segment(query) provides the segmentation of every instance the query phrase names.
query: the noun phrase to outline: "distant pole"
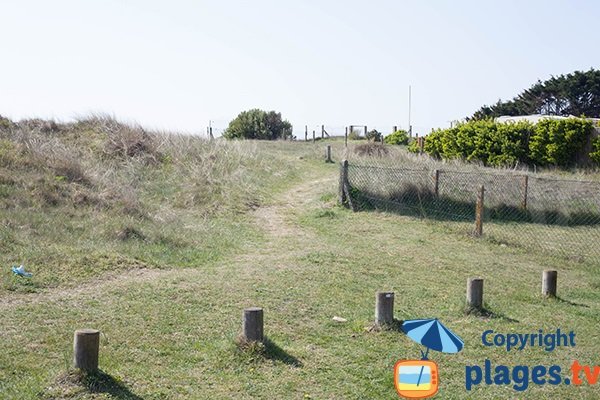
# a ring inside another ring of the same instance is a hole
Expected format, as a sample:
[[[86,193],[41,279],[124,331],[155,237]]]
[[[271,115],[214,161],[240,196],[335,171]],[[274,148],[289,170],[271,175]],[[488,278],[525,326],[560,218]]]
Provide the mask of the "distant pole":
[[[411,87],[409,84],[409,89],[408,93],[409,97],[408,112],[408,120],[409,132],[409,136],[412,137],[411,115]]]
[[[364,135],[366,139],[367,136],[367,132],[368,130],[366,124],[364,127]]]
[[[484,203],[484,195],[485,189],[483,185],[481,185],[478,191],[477,196],[476,208],[475,235],[477,237],[481,237],[483,232],[483,225]]]
[[[397,126],[393,126],[392,129],[392,133],[398,132],[397,131]]]
[[[308,141],[308,128],[306,124],[305,127],[305,142]]]
[[[315,135],[315,130],[313,130],[312,135],[312,141],[314,144],[316,140]]]
[[[393,323],[394,292],[377,292],[376,295],[375,318],[375,323],[378,325],[389,325]]]
[[[75,330],[73,346],[74,354],[73,363],[74,367],[88,372],[92,372],[98,370],[99,346],[99,339],[100,333],[98,330],[90,329]]]
[[[321,138],[324,139],[325,132],[324,125],[321,125]]]

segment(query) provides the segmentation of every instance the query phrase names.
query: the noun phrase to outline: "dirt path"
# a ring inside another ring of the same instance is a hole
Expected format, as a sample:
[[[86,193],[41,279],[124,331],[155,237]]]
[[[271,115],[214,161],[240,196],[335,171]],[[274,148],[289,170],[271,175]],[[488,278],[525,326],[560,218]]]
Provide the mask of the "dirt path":
[[[272,204],[259,208],[253,212],[258,226],[268,234],[267,246],[256,251],[235,257],[235,262],[271,257],[276,240],[287,237],[294,237],[305,240],[311,239],[314,235],[302,229],[290,221],[290,217],[295,213],[301,212],[317,202],[319,195],[334,185],[337,176],[333,175],[324,177],[313,172],[304,181],[278,196]],[[16,293],[0,296],[0,310],[9,310],[20,305],[58,302],[80,298],[101,298],[107,291],[184,275],[188,278],[195,275],[204,273],[203,269],[151,269],[143,268],[129,270],[119,274],[111,273],[100,276],[88,282],[80,284],[75,287],[66,287],[44,289],[34,293]]]

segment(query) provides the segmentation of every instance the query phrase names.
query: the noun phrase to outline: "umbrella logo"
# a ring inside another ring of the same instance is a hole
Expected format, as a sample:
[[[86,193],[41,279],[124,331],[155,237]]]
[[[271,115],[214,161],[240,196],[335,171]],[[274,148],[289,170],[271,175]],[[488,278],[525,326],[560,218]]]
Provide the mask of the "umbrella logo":
[[[456,353],[463,349],[464,343],[461,338],[447,328],[436,319],[405,320],[402,325],[402,330],[410,339],[426,347],[425,354],[421,349],[421,360],[401,360],[396,363],[394,369],[394,382],[396,390],[401,397],[412,399],[421,399],[434,396],[438,392],[439,384],[438,367],[436,363],[428,359],[429,350],[447,353]]]

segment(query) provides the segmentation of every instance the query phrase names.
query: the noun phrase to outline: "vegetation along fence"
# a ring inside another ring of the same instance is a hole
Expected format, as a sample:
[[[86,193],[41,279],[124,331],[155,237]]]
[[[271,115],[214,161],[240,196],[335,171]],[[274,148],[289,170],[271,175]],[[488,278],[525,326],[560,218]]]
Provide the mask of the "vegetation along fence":
[[[600,182],[571,180],[541,177],[524,173],[455,171],[443,169],[431,170],[414,168],[362,165],[343,161],[341,166],[340,185],[340,201],[357,210],[378,209],[421,218],[440,221],[463,232],[485,237],[500,244],[522,247],[532,251],[542,251],[570,258],[600,260]]]

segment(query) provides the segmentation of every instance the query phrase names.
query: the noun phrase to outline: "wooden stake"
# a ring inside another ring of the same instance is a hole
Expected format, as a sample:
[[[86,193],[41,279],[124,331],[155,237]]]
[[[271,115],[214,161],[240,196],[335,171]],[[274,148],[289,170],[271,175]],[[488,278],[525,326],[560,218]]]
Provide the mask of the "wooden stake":
[[[544,270],[542,277],[542,295],[549,297],[556,297],[557,289],[557,270]]]
[[[346,182],[348,178],[348,161],[343,159],[340,165],[340,176],[338,196],[338,201],[340,205],[344,205],[347,199],[345,190]]]
[[[312,135],[312,142],[315,143],[315,130],[313,130]]]
[[[522,188],[522,195],[521,206],[523,210],[527,210],[528,186],[528,175],[524,175],[522,179],[523,179],[521,184]]]
[[[326,163],[333,163],[331,156],[331,145],[327,145],[326,148]]]
[[[308,141],[308,128],[306,124],[305,127],[305,142]]]
[[[394,292],[376,292],[375,318],[375,324],[380,325],[389,325],[393,323]]]
[[[467,295],[466,293],[467,306],[472,309],[482,309],[483,305],[483,279],[479,278],[469,278],[467,282]]]
[[[434,193],[435,197],[438,197],[439,195],[439,186],[440,170],[436,169],[435,171],[434,169]]]
[[[347,149],[348,143],[348,127],[346,127],[345,130],[345,146]]]
[[[87,372],[92,372],[98,370],[99,346],[99,339],[100,333],[98,330],[90,329],[83,329],[75,331],[74,336],[73,348],[74,354],[73,361],[74,367]]]
[[[475,217],[476,218],[475,225],[475,231],[474,233],[476,237],[481,237],[483,233],[483,225],[484,203],[484,194],[485,190],[483,185],[481,185],[478,191],[477,197]]]
[[[264,338],[263,323],[263,309],[258,307],[252,307],[244,309],[243,314],[243,318],[242,331],[243,339],[247,342],[262,342]]]

